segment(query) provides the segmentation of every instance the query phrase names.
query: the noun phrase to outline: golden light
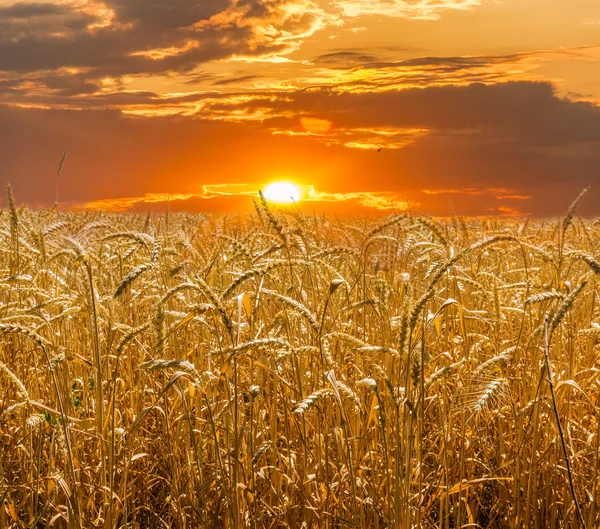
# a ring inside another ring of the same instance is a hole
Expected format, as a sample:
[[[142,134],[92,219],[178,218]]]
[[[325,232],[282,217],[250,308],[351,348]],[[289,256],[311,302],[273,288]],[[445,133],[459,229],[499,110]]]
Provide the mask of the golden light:
[[[331,128],[333,124],[329,120],[313,117],[305,116],[300,118],[301,125],[307,132],[317,134],[324,134],[328,132]]]
[[[300,189],[295,183],[284,181],[277,181],[279,182],[274,182],[266,186],[263,191],[263,194],[266,199],[271,202],[283,204],[291,204],[300,201],[302,194]]]

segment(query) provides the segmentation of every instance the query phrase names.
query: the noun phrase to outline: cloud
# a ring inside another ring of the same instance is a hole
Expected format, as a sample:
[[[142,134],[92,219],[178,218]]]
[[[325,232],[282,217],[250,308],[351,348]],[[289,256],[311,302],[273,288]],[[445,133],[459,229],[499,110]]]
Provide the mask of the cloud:
[[[372,93],[393,92],[420,87],[463,86],[475,83],[490,85],[512,81],[542,81],[535,71],[544,61],[568,58],[576,58],[592,61],[600,60],[600,46],[592,47],[550,50],[498,56],[436,57],[418,57],[402,61],[382,60],[389,52],[398,53],[399,49],[388,50],[384,48],[336,50],[318,56],[311,61],[290,65],[286,71],[295,77],[294,85],[283,85],[269,79],[267,73],[256,76],[256,67],[229,71],[228,75],[198,71],[181,71],[170,78],[160,72],[165,60],[181,61],[187,53],[199,52],[193,40],[188,40],[178,48],[154,48],[141,52],[135,52],[130,58],[157,64],[157,71],[150,76],[145,86],[155,86],[176,80],[182,85],[176,93],[129,89],[136,76],[118,75],[99,76],[90,68],[72,67],[28,72],[7,72],[0,80],[0,101],[11,104],[71,108],[111,107],[140,114],[144,109],[130,107],[143,104],[151,114],[206,112],[209,105],[215,109],[226,106],[228,97],[234,102],[243,96],[256,99],[284,98],[292,91],[303,92],[328,91],[333,97],[339,93]],[[256,120],[264,119],[263,113],[257,113]],[[267,56],[260,56],[261,61],[267,60]],[[582,95],[576,99],[586,100]]]
[[[472,187],[468,188],[464,188],[456,189],[452,188],[444,189],[423,189],[422,192],[428,195],[466,195],[477,196],[482,195],[485,191]]]
[[[493,188],[480,188],[470,187],[468,188],[457,188],[423,189],[420,191],[426,195],[432,195],[468,197],[479,197],[484,200],[488,201],[497,202],[495,206],[488,208],[487,212],[495,212],[491,214],[505,215],[507,212],[512,211],[514,215],[522,216],[527,215],[518,204],[532,199],[532,196],[518,193],[517,189]],[[506,205],[506,202],[512,203],[512,206]]]
[[[515,194],[514,190],[502,188],[488,188],[486,189],[471,187],[469,188],[461,188],[423,189],[422,192],[431,195],[449,195],[453,194],[464,195],[479,196],[489,194],[495,195],[497,199],[527,200],[531,198],[530,196]]]
[[[201,66],[218,61],[268,61],[282,63],[308,39],[321,30],[342,25],[358,13],[370,12],[395,16],[396,11],[412,17],[435,16],[445,10],[471,8],[477,4],[476,0],[416,1],[395,0],[383,2],[352,0],[337,3],[317,0],[169,0],[48,0],[44,2],[18,2],[0,7],[0,77],[6,81],[0,88],[4,102],[14,102],[17,96],[28,99],[44,99],[47,105],[86,104],[82,101],[64,101],[69,96],[101,95],[121,90],[136,79],[150,76],[197,80]],[[323,54],[316,60],[331,69],[375,62],[376,56],[369,52],[338,50]],[[249,74],[241,73],[236,80],[217,79],[218,86],[247,82]],[[50,81],[60,78],[60,85],[69,85],[67,92],[55,87]],[[389,70],[394,66],[380,66]]]
[[[354,192],[331,192],[317,191],[314,186],[310,186],[307,191],[306,196],[303,200],[309,202],[339,203],[352,202],[367,208],[386,211],[388,210],[403,211],[408,210],[411,205],[418,207],[420,204],[410,204],[406,201],[406,197],[400,197],[397,193],[391,192],[372,192],[368,191]]]
[[[5,22],[14,19],[18,20],[29,19],[36,17],[52,15],[61,15],[69,12],[69,8],[67,6],[58,4],[31,2],[33,3],[20,2],[10,5],[0,6],[0,20]]]
[[[315,88],[284,93],[281,97],[275,93],[241,97],[229,96],[207,98],[198,103],[204,116],[233,121],[258,121],[274,134],[298,137],[309,137],[329,145],[344,145],[348,147],[400,149],[426,139],[430,145],[444,145],[456,148],[467,148],[476,145],[517,144],[520,149],[551,149],[555,155],[585,153],[595,157],[594,148],[600,141],[600,107],[586,102],[577,102],[558,96],[554,87],[550,83],[530,82],[510,82],[490,85],[478,83],[461,86],[437,86],[378,92],[339,92],[331,88]],[[332,124],[321,131],[302,125],[310,120]]]
[[[204,0],[200,3],[196,0],[171,0],[167,2],[163,0],[104,0],[105,6],[114,12],[116,20],[125,25],[131,24],[134,28],[143,28],[147,30],[156,30],[167,31],[182,28],[187,28],[201,20],[206,20],[227,8],[229,2],[225,0]]]
[[[313,127],[307,128],[306,123],[311,122],[332,123],[323,119],[305,117],[300,120],[302,130],[281,130],[275,129],[271,132],[276,135],[301,136],[311,137],[328,145],[341,145],[347,148],[369,150],[392,149],[401,149],[413,144],[420,138],[427,136],[431,132],[427,129],[391,127],[369,129],[368,127],[347,128],[337,127],[333,130],[320,130]]]
[[[187,201],[195,195],[189,194],[178,194],[172,195],[156,193],[146,193],[145,195],[138,197],[115,198],[109,199],[101,199],[95,200],[81,204],[73,204],[71,207],[75,210],[110,211],[115,212],[122,212],[127,211],[139,205],[145,205],[163,203],[169,203],[172,201]]]
[[[376,62],[379,60],[377,56],[373,54],[369,54],[367,50],[338,50],[319,55],[314,59],[314,63],[340,66],[346,68],[359,64],[371,63]]]
[[[106,0],[102,3],[90,1],[82,3],[72,0],[64,3],[13,4],[1,9],[2,31],[0,35],[0,71],[17,72],[23,75],[41,71],[68,68],[82,69],[91,80],[104,77],[191,71],[205,62],[241,56],[268,56],[291,53],[306,38],[334,19],[312,0],[207,0],[201,3],[194,0]]]
[[[215,81],[212,86],[222,86],[234,84],[238,84],[259,79],[260,79],[260,76],[254,75],[241,75],[237,77],[232,77]]]
[[[127,112],[142,114],[163,108],[204,120],[252,123],[263,131],[278,135],[309,138],[331,145],[402,148],[427,138],[429,145],[446,144],[458,149],[475,145],[490,146],[500,143],[509,144],[517,142],[522,149],[550,150],[556,155],[575,157],[595,157],[594,147],[600,140],[600,107],[587,102],[577,102],[559,96],[551,83],[511,82],[490,85],[478,83],[461,86],[437,86],[378,92],[340,92],[329,87],[281,92],[260,92],[223,94],[209,93],[190,93],[163,95],[141,91],[113,93],[97,99],[97,103],[123,108]],[[61,76],[46,79],[58,89],[68,92],[72,88]],[[11,87],[10,82],[5,82],[6,89]],[[85,80],[74,77],[79,83]]]
[[[404,60],[389,60],[386,49],[361,49],[335,50],[329,53],[316,56],[313,60],[315,67],[311,70],[306,70],[300,78],[308,85],[326,87],[337,91],[366,92],[376,92],[428,86],[463,85],[478,82],[488,84],[511,81],[548,81],[546,77],[537,72],[549,62],[566,59],[577,59],[597,62],[600,58],[600,46],[595,46],[551,49],[500,55],[456,56],[426,56],[414,57]],[[393,49],[395,55],[402,49]],[[359,61],[359,56],[366,60]]]
[[[496,56],[445,57],[415,57],[404,61],[390,60],[403,49],[369,48],[334,49],[317,55],[311,60],[292,60],[289,56],[320,31],[346,23],[354,9],[399,10],[409,16],[476,8],[476,0],[348,1],[335,3],[318,0],[160,0],[65,0],[28,3],[19,2],[0,8],[0,102],[19,105],[71,108],[109,107],[130,110],[118,100],[137,99],[139,92],[149,93],[149,86],[157,93],[145,104],[150,115],[177,113],[175,106],[185,90],[192,98],[195,92],[238,91],[251,92],[273,87],[273,93],[318,86],[337,92],[376,92],[435,85],[503,82],[509,80],[536,80],[535,70],[545,61],[562,57],[585,57],[585,48],[560,49]],[[256,77],[256,65],[250,70],[247,63],[253,61],[289,66],[289,82],[283,74],[270,79],[267,74]],[[225,61],[240,64],[236,72],[217,66]],[[216,74],[202,71],[209,65]],[[189,113],[190,105],[180,111]],[[592,53],[589,60],[600,58]]]
[[[194,29],[202,33],[216,31],[223,35],[226,44],[233,42],[239,44],[240,35],[244,40],[243,48],[251,52],[256,50],[272,48],[274,52],[288,53],[298,48],[303,39],[309,37],[335,19],[313,0],[234,0],[228,7],[206,20],[201,20],[193,25]]]
[[[491,215],[505,217],[526,217],[531,215],[519,209],[506,206],[499,206],[495,208],[491,208],[487,210],[488,214]]]
[[[266,183],[254,185],[250,184],[232,184],[223,183],[219,184],[204,184],[200,193],[181,194],[147,193],[141,196],[99,199],[83,203],[70,204],[74,210],[86,210],[120,212],[143,208],[156,204],[164,205],[194,199],[209,200],[223,198],[249,197],[258,198],[258,190],[265,187]],[[353,205],[381,211],[403,211],[409,209],[409,204],[393,192],[349,192],[351,193],[317,191],[314,186],[309,186],[300,186],[302,190],[301,202],[316,203],[349,203]]]
[[[218,184],[204,184],[202,187],[202,192],[199,196],[207,199],[226,196],[257,196],[258,192],[265,184],[233,183],[220,183]]]
[[[74,210],[85,210],[119,212],[146,209],[154,205],[176,207],[175,203],[200,204],[204,201],[218,199],[258,198],[258,189],[264,188],[268,184],[226,183],[202,185],[202,192],[185,194],[148,193],[135,197],[104,198],[82,203],[70,204]],[[365,208],[369,210],[385,212],[394,211],[398,212],[421,208],[422,204],[414,200],[408,201],[407,197],[396,192],[382,191],[330,192],[317,190],[314,185],[301,186],[301,200],[295,206],[316,205],[331,208],[341,204],[347,208]],[[530,196],[514,194],[515,190],[492,188],[485,189],[465,188],[463,189],[421,189],[420,194],[429,195],[479,196],[486,202],[485,213],[502,216],[526,216],[530,214],[518,204],[533,198]],[[246,200],[245,204],[247,208],[250,202]]]
[[[267,184],[229,183],[202,184],[200,192],[190,193],[146,193],[140,196],[107,198],[102,198],[80,203],[76,202],[68,205],[75,210],[86,210],[120,212],[136,210],[154,205],[165,205],[177,202],[184,202],[188,203],[216,199],[242,197],[258,197],[258,190],[262,188]]]
[[[481,5],[482,0],[336,0],[335,4],[339,7],[345,16],[350,17],[357,17],[367,15],[378,15],[416,19],[431,20],[437,20],[445,10],[469,10]]]

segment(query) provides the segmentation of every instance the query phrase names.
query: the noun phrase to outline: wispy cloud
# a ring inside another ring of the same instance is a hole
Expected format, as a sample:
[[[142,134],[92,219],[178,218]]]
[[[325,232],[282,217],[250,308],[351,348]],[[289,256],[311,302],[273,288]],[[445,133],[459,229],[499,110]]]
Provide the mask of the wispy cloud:
[[[478,188],[470,187],[468,188],[451,188],[429,189],[423,189],[422,192],[428,195],[452,195],[475,196],[492,196],[499,200],[528,200],[532,198],[532,196],[520,194],[514,189],[498,188]]]
[[[235,196],[249,196],[256,197],[259,189],[263,188],[265,186],[258,184],[258,185],[246,183],[223,183],[221,184],[207,184],[202,186],[202,193],[196,196],[207,199],[220,197]]]
[[[301,123],[300,130],[289,130],[274,128],[270,131],[275,135],[281,135],[301,137],[307,137],[331,146],[338,145],[353,149],[378,150],[383,148],[392,150],[406,147],[413,144],[419,139],[428,135],[430,129],[422,128],[381,127],[377,128],[360,127],[352,128],[336,127],[321,131],[314,129],[309,129]]]
[[[401,60],[390,60],[389,56],[399,53],[375,48],[338,49],[307,60],[280,67],[283,71],[271,70],[257,77],[255,65],[250,69],[241,67],[225,76],[198,71],[196,67],[203,59],[196,55],[206,53],[206,43],[202,43],[195,34],[186,34],[176,41],[165,42],[165,46],[147,45],[118,50],[110,68],[123,62],[123,71],[103,70],[102,59],[93,58],[96,51],[71,63],[41,65],[23,71],[22,64],[33,64],[39,58],[25,59],[12,66],[3,64],[2,39],[0,35],[0,101],[8,104],[77,109],[86,108],[111,108],[137,115],[155,116],[173,114],[190,115],[201,114],[204,119],[224,119],[232,121],[261,121],[273,116],[274,105],[246,105],[243,111],[235,108],[247,102],[285,100],[291,96],[296,99],[315,90],[328,90],[332,95],[343,93],[382,93],[417,88],[439,86],[465,86],[473,83],[492,84],[513,81],[541,81],[545,79],[541,68],[553,61],[568,59],[596,62],[600,61],[600,46],[562,48],[504,55],[472,56],[424,56]],[[246,59],[276,60],[257,48]],[[148,86],[172,85],[177,80],[179,90],[150,91]],[[241,60],[242,55],[230,55],[214,57]],[[139,89],[141,77],[148,78],[143,89]],[[9,46],[18,46],[18,39]],[[288,45],[288,36],[283,42]]]
[[[198,193],[179,194],[157,193],[147,193],[138,197],[107,198],[71,205],[74,210],[84,210],[123,212],[142,206],[175,202],[188,201],[192,199],[201,199],[206,200],[239,197],[254,198],[258,197],[258,190],[264,188],[267,184],[229,183],[231,184],[207,184],[202,186],[202,191]],[[405,211],[409,206],[406,199],[393,192],[331,192],[319,191],[312,185],[305,186],[299,185],[302,197],[300,202],[317,203],[347,203],[366,208],[385,211],[390,210]],[[413,202],[412,206],[419,206]]]
[[[266,184],[224,183],[202,185],[202,192],[183,194],[150,193],[137,197],[109,198],[72,205],[73,209],[80,210],[123,212],[143,206],[181,202],[200,199],[205,200],[229,198],[257,198],[259,189],[264,188]],[[299,206],[303,203],[336,205],[342,204],[379,211],[405,211],[411,208],[418,210],[422,205],[418,200],[409,200],[397,192],[382,192],[366,191],[340,192],[320,191],[312,185],[300,186],[302,196]],[[427,195],[436,195],[479,196],[486,200],[492,200],[496,203],[485,210],[490,214],[508,216],[522,216],[528,214],[517,203],[529,200],[530,196],[517,194],[514,190],[499,188],[490,188],[478,190],[474,188],[450,189],[423,189],[418,192]],[[411,195],[416,196],[414,190]]]
[[[476,196],[480,195],[484,192],[475,188],[471,187],[472,188],[466,188],[456,189],[452,188],[444,189],[423,189],[422,192],[428,195],[463,195]]]
[[[337,22],[333,15],[327,13],[318,3],[312,0],[233,0],[227,8],[207,19],[196,22],[192,27],[201,34],[214,30],[222,32],[226,38],[236,38],[231,34],[231,28],[237,28],[243,36],[245,47],[250,57],[258,55],[270,56],[280,54],[286,55],[297,49],[304,39],[309,37],[329,24]],[[233,58],[245,55],[244,51],[240,49],[241,53],[233,53]],[[270,54],[269,49],[274,50]]]
[[[492,187],[467,187],[463,188],[450,188],[422,189],[421,191],[425,196],[444,198],[452,202],[457,200],[461,203],[472,201],[474,196],[482,206],[485,214],[499,216],[510,216],[521,217],[530,215],[526,208],[532,196],[520,193],[515,189]]]
[[[217,184],[207,184],[203,185],[200,192],[175,194],[165,193],[147,193],[141,196],[133,197],[123,197],[99,199],[83,203],[72,204],[71,207],[76,210],[87,209],[97,211],[101,210],[104,211],[123,212],[142,205],[163,204],[174,202],[188,201],[191,199],[210,199],[226,197],[254,197],[258,196],[258,190],[264,186],[245,183],[221,183]]]
[[[487,212],[489,215],[505,217],[526,217],[531,215],[530,213],[522,211],[521,209],[507,206],[496,206],[498,207],[488,209]]]
[[[304,200],[308,202],[325,202],[329,203],[344,202],[352,202],[365,207],[380,210],[394,210],[403,211],[409,209],[410,205],[418,207],[418,204],[409,204],[404,196],[402,199],[397,193],[389,192],[329,192],[317,191],[313,185],[307,188]]]
[[[469,10],[481,5],[482,0],[336,0],[336,4],[346,17],[357,17],[367,15],[374,15],[429,20],[437,20],[445,10]]]
[[[183,201],[188,200],[194,196],[193,194],[175,194],[173,195],[161,193],[146,193],[145,195],[138,197],[111,198],[95,200],[79,204],[73,204],[71,207],[76,210],[110,211],[115,212],[123,212],[129,210],[138,205],[149,204],[166,203],[172,201]]]

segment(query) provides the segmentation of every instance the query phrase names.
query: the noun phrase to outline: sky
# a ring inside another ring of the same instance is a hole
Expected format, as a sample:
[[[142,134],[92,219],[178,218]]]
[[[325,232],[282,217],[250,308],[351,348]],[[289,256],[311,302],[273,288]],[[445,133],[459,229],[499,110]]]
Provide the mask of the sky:
[[[127,211],[183,210],[215,212],[249,210],[258,190],[275,181],[290,181],[299,186],[302,198],[295,206],[304,211],[387,214],[408,210],[435,215],[559,216],[586,185],[593,186],[581,208],[583,214],[600,216],[600,3],[596,0],[55,0],[32,2],[0,1],[0,174],[11,183],[18,201],[49,207],[55,202],[58,163],[65,149],[69,150],[58,181],[59,203],[64,208]]]

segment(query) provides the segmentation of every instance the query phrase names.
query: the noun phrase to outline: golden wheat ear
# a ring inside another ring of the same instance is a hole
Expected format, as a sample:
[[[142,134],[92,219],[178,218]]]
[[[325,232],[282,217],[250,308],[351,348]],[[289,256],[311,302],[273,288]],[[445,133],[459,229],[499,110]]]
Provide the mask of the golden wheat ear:
[[[572,222],[573,218],[578,207],[582,200],[589,191],[591,187],[589,186],[584,188],[576,198],[570,205],[563,219],[562,226],[563,235]]]

